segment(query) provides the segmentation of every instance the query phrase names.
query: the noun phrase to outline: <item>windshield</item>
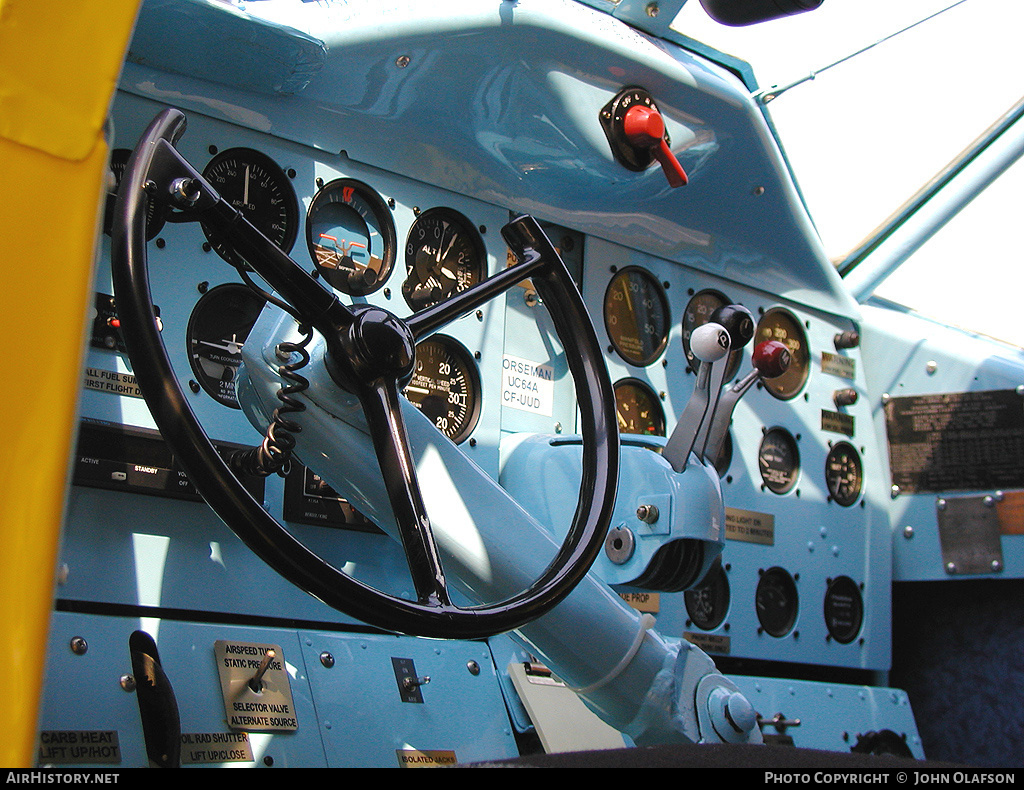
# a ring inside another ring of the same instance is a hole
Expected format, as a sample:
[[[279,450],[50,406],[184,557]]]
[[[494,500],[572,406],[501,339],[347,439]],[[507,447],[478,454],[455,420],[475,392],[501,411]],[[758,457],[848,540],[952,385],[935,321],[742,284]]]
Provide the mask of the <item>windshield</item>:
[[[1024,70],[1020,65],[1019,38],[1024,26],[1024,4],[1015,0],[827,0],[815,11],[743,28],[729,28],[712,21],[695,0],[685,5],[672,25],[677,31],[750,63],[761,88],[790,85],[816,72],[816,76],[782,93],[767,106],[827,252],[836,263],[1024,94]],[[902,271],[885,282],[875,293],[941,319],[1024,346],[1024,326],[990,327],[990,316],[965,314],[976,306],[994,314],[992,292],[1019,293],[1024,280],[1014,237],[1019,214],[1012,196],[1022,194],[1022,168],[1014,168],[1001,179],[1001,196],[984,195],[914,257],[914,272]],[[911,29],[836,65],[832,64],[907,27]],[[973,284],[980,290],[975,298],[964,293]],[[982,264],[994,268],[989,274],[980,271]],[[934,300],[927,286],[936,285]]]

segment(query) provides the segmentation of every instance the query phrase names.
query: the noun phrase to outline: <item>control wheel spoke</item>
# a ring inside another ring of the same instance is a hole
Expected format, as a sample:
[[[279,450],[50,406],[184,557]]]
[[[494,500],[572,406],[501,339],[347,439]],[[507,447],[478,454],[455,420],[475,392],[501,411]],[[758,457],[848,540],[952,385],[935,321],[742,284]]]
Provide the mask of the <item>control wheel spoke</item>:
[[[397,386],[393,380],[382,380],[360,392],[360,399],[365,415],[418,598],[421,603],[446,607],[450,602],[440,557],[423,501],[403,419]]]
[[[405,321],[418,341],[438,331],[449,323],[480,307],[531,276],[545,265],[541,255],[533,254],[525,259],[438,304],[419,311]]]

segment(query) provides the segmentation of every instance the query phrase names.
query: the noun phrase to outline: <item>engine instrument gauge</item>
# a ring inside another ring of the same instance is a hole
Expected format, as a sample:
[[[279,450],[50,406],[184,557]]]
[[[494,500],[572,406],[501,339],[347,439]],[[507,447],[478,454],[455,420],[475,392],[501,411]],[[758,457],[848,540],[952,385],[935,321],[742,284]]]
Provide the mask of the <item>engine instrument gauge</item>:
[[[758,454],[759,470],[765,487],[777,494],[784,494],[793,488],[799,475],[800,459],[796,439],[786,429],[776,427],[765,432],[761,442]]]
[[[480,413],[480,379],[475,363],[467,350],[455,340],[443,335],[435,335],[417,344],[414,373],[403,392],[412,404],[427,416],[440,431],[455,443],[460,443],[468,437],[475,427]]]
[[[841,644],[847,644],[853,641],[860,632],[863,622],[864,607],[860,587],[850,577],[840,576],[829,582],[824,601],[824,616],[827,628],[831,637]]]
[[[669,305],[663,286],[651,273],[641,267],[629,266],[616,272],[606,289],[603,305],[605,327],[614,348],[626,362],[639,367],[647,366],[660,356],[667,344],[669,325]]]
[[[799,607],[798,591],[793,577],[782,567],[773,567],[766,570],[761,574],[755,593],[755,603],[758,619],[764,631],[774,637],[780,638],[786,636],[795,625]]]
[[[374,292],[384,285],[393,268],[396,254],[396,232],[389,209],[381,197],[367,185],[351,179],[338,179],[323,186],[314,198],[309,208],[306,221],[306,235],[308,250],[317,270],[331,286],[349,295],[360,296]]]
[[[764,387],[775,397],[782,400],[792,399],[801,391],[809,376],[810,364],[810,353],[806,333],[797,318],[787,310],[780,308],[773,308],[764,313],[757,325],[754,344],[769,340],[781,341],[790,351],[791,359],[788,369],[781,376],[763,380]]]
[[[630,378],[621,380],[614,385],[618,426],[620,434],[635,434],[659,436],[665,436],[666,428],[665,416],[658,397],[648,385],[637,379]]]
[[[694,625],[704,630],[712,630],[721,625],[727,615],[730,603],[730,589],[728,579],[719,557],[703,580],[697,585],[685,591],[684,599],[687,612]]]
[[[419,310],[429,307],[464,291],[484,278],[486,271],[486,251],[482,240],[471,222],[465,217],[452,209],[441,207],[428,210],[419,215],[409,232],[405,254],[407,277],[402,287],[403,295],[411,308]]]
[[[232,408],[240,408],[235,395],[235,377],[241,362],[241,350],[253,325],[264,307],[265,301],[245,285],[230,283],[215,287],[202,296],[193,309],[186,332],[190,364],[200,386],[217,401]]]
[[[290,251],[297,236],[299,217],[297,200],[289,178],[271,158],[262,152],[246,148],[234,148],[220,152],[210,160],[203,172],[204,177],[218,193],[279,248],[286,253]],[[247,265],[243,258],[217,235],[216,230],[201,222],[203,231],[212,248],[224,259],[235,266]]]
[[[825,465],[825,479],[831,499],[841,506],[848,507],[856,503],[861,493],[863,482],[863,466],[857,450],[848,442],[838,442],[830,448]]]
[[[692,352],[690,345],[690,340],[693,330],[709,322],[715,311],[732,303],[725,295],[718,291],[710,289],[705,289],[695,294],[690,300],[685,308],[681,324],[683,349],[691,371],[695,372],[699,369],[700,362]],[[736,349],[731,352],[724,380],[728,381],[735,377],[742,360],[742,349]]]

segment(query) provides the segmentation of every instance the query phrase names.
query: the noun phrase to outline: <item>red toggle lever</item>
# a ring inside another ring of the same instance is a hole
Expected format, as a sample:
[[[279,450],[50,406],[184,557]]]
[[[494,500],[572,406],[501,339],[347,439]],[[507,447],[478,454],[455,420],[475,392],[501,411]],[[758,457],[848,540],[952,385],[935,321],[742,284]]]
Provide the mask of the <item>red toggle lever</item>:
[[[636,147],[649,149],[651,154],[660,164],[670,185],[675,188],[688,184],[688,178],[683,168],[671,150],[665,137],[665,128],[664,121],[659,111],[645,105],[635,105],[627,111],[623,120],[623,129],[629,142]]]
[[[754,350],[752,360],[753,365],[763,378],[769,379],[776,378],[784,374],[788,369],[792,358],[789,349],[779,341],[769,340],[758,344]]]

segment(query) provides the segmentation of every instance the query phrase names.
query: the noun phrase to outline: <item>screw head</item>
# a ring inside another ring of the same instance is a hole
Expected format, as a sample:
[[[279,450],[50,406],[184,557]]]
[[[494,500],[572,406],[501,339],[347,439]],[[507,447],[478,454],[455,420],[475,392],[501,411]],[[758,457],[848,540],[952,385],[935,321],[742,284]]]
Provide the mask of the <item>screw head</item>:
[[[335,664],[335,660],[333,656],[330,652],[324,651],[319,656],[321,664],[326,668],[331,669]]]
[[[69,645],[72,652],[77,655],[84,655],[88,650],[88,645],[86,640],[79,636],[75,636],[70,641]]]

